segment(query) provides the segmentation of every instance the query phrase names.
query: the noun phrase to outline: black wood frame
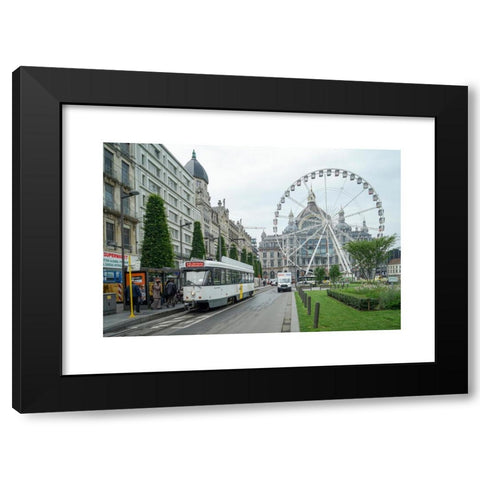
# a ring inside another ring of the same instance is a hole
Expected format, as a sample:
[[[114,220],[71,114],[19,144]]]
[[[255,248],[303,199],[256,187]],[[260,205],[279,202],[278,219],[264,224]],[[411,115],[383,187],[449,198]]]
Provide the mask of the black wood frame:
[[[452,86],[180,74],[21,67],[13,73],[13,407],[20,412],[35,412],[287,401],[468,393],[467,311],[467,86]],[[431,363],[242,369],[232,370],[105,374],[63,376],[62,367],[62,104],[140,107],[162,107],[200,109],[423,117],[435,117],[435,281],[435,361]],[[451,250],[450,240],[441,233],[444,225],[455,226],[455,255],[445,254]]]

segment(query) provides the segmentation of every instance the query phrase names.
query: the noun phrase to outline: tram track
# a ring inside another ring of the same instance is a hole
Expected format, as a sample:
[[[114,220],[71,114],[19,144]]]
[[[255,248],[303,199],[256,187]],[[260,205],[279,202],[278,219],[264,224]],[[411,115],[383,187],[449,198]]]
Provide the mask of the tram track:
[[[175,313],[164,318],[160,319],[156,319],[136,325],[130,326],[120,331],[104,336],[113,337],[136,336],[155,336],[164,331],[169,329],[176,330],[180,325],[184,325],[179,328],[185,328],[189,327],[227,311],[250,301],[255,297],[253,296],[238,303],[231,305],[204,312],[199,309],[190,310],[180,313]]]

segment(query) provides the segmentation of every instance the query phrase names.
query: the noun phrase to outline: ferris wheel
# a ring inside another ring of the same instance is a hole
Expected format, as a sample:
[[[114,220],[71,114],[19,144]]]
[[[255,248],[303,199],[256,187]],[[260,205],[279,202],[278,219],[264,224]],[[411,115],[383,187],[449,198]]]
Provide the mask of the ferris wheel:
[[[303,271],[305,275],[312,275],[315,268],[319,266],[329,270],[330,266],[337,265],[343,273],[352,274],[352,265],[350,257],[343,249],[344,244],[352,241],[370,239],[375,236],[382,237],[385,229],[385,215],[380,196],[372,185],[365,178],[349,170],[333,168],[323,168],[306,174],[296,180],[283,192],[274,212],[273,229],[275,240],[283,259],[283,266]]]

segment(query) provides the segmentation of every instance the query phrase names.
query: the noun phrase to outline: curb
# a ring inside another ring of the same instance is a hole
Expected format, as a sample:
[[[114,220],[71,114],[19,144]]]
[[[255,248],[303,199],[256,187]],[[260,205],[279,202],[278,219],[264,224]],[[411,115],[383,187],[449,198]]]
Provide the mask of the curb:
[[[300,332],[298,315],[295,298],[295,291],[292,290],[292,301],[291,322],[291,332]]]

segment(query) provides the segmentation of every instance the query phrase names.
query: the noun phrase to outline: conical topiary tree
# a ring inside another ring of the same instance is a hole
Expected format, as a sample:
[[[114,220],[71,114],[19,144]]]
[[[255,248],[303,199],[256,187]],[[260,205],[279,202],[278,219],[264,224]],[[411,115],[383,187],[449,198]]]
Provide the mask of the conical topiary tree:
[[[221,261],[221,257],[223,256],[227,256],[227,251],[224,237],[222,236],[220,236],[220,242],[218,246],[217,245],[217,250],[216,257],[217,261]]]
[[[247,253],[246,248],[243,248],[241,252],[241,254],[240,261],[244,263],[247,263]]]
[[[238,260],[238,253],[237,248],[234,243],[230,246],[229,255],[229,256],[231,259]]]
[[[201,259],[205,258],[205,249],[204,240],[201,228],[200,222],[196,221],[194,223],[194,228],[192,242],[192,249],[190,258],[197,258]]]
[[[157,195],[151,195],[147,201],[146,212],[144,218],[144,237],[142,246],[141,263],[141,268],[149,268],[174,267],[174,254],[167,222],[163,199]]]

